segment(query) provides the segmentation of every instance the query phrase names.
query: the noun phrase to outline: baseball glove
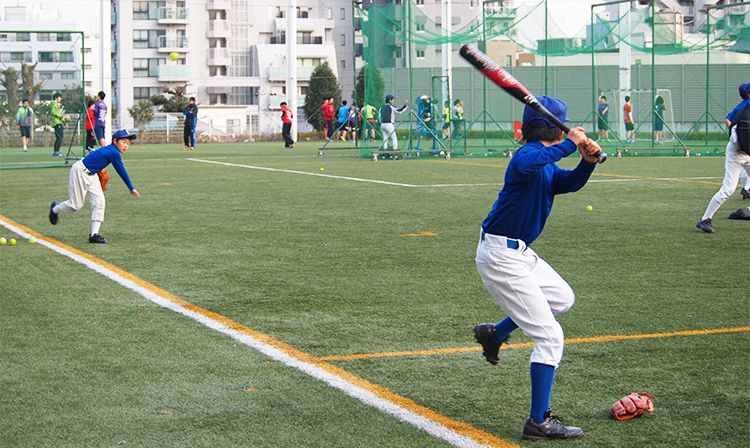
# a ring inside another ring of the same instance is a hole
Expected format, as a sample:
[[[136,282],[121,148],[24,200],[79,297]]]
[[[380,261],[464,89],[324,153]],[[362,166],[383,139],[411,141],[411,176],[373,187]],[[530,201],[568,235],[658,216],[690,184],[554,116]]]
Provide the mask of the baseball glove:
[[[654,413],[654,405],[651,399],[655,396],[645,393],[633,392],[614,403],[611,408],[612,415],[617,420],[627,420],[639,417],[645,412]]]
[[[109,182],[110,177],[106,169],[104,169],[97,173],[99,178],[100,183],[102,188],[102,191],[106,192],[107,186],[108,180]]]

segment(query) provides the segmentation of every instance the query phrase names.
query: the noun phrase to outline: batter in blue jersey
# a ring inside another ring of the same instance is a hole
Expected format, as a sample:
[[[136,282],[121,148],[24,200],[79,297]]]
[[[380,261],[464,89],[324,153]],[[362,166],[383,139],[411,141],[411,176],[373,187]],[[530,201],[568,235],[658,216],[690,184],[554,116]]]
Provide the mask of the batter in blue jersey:
[[[563,134],[553,123],[528,106],[524,110],[522,132],[527,143],[518,150],[511,160],[505,174],[504,184],[491,210],[483,223],[475,260],[478,271],[487,290],[508,316],[497,324],[479,324],[474,329],[475,339],[482,345],[484,358],[493,365],[498,363],[499,348],[508,338],[511,332],[519,328],[534,341],[530,367],[532,396],[529,417],[524,425],[522,437],[526,439],[546,439],[577,438],[583,435],[581,428],[563,425],[558,417],[550,414],[551,394],[554,376],[563,354],[564,334],[555,316],[572,308],[575,300],[574,292],[564,279],[530,247],[543,230],[552,208],[555,195],[578,191],[586,184],[596,165],[599,146],[587,138],[582,127],[572,129],[565,140],[561,142]],[[543,96],[537,99],[562,122],[566,121],[567,105],[557,98]],[[569,170],[560,168],[555,163],[577,152],[582,156],[576,168]]]

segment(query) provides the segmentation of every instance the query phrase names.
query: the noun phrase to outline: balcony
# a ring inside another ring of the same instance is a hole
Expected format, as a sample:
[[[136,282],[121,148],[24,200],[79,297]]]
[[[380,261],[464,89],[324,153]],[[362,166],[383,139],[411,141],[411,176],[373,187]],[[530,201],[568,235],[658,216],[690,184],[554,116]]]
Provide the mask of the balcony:
[[[218,19],[208,21],[210,22],[208,24],[207,38],[230,38],[230,25],[228,20]]]
[[[228,48],[220,48],[209,48],[207,58],[207,65],[212,66],[231,65],[231,56]]]
[[[287,67],[268,67],[268,81],[285,81],[287,78]],[[297,81],[309,81],[311,77],[313,71],[316,67],[296,67]]]
[[[158,65],[158,82],[173,82],[190,81],[190,66],[177,64],[170,64],[166,65]]]
[[[184,25],[188,25],[188,12],[187,8],[177,7],[159,7],[158,10],[158,18],[157,20],[159,24],[170,25],[168,24]]]
[[[207,6],[206,10],[229,10],[231,7],[231,0],[208,0]]]
[[[268,95],[268,109],[273,110],[280,110],[280,103],[284,101],[289,101],[285,95]],[[305,95],[297,95],[297,103],[298,107],[304,106],[305,99]]]
[[[187,52],[188,42],[188,38],[184,36],[159,36],[159,41],[158,52],[164,53],[179,52],[177,53]]]

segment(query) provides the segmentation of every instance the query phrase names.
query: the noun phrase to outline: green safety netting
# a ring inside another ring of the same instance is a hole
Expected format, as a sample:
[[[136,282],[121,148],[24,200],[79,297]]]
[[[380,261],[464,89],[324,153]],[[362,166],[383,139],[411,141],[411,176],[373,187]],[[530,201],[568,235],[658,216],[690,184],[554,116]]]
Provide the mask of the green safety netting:
[[[355,13],[361,26],[363,67],[358,67],[361,86],[356,102],[379,108],[383,103],[383,92],[395,94],[399,105],[405,100],[413,107],[401,120],[398,132],[405,152],[427,150],[433,153],[467,154],[472,144],[478,144],[487,153],[488,147],[507,148],[497,152],[505,155],[516,144],[509,123],[519,118],[520,107],[493,88],[487,88],[484,80],[464,67],[454,68],[452,82],[453,97],[449,96],[448,81],[441,72],[440,55],[444,44],[451,44],[453,53],[463,44],[483,44],[489,41],[502,41],[515,44],[520,52],[544,57],[544,67],[508,67],[526,74],[527,87],[538,94],[547,93],[565,97],[560,75],[570,70],[566,67],[553,67],[560,58],[579,55],[591,55],[591,61],[583,80],[589,83],[587,97],[579,105],[576,98],[569,100],[575,121],[594,123],[594,99],[605,90],[616,91],[617,86],[597,74],[600,55],[616,53],[625,44],[641,59],[659,65],[658,57],[669,55],[686,55],[718,51],[750,53],[750,3],[743,2],[728,8],[709,9],[708,18],[692,35],[684,33],[677,14],[650,6],[629,7],[622,14],[611,14],[612,9],[600,6],[589,9],[590,19],[576,31],[560,25],[561,19],[547,12],[548,4],[543,0],[515,2],[514,7],[503,6],[501,2],[471,2],[472,8],[463,3],[454,6],[454,17],[459,7],[461,17],[474,16],[445,35],[442,24],[426,14],[422,3],[406,0],[399,2],[382,1],[355,3]],[[448,139],[442,132],[445,101],[452,103],[460,97],[472,99],[465,107],[464,124],[456,129],[454,116],[450,128],[457,131]],[[656,75],[642,76],[636,69],[640,83],[635,90],[643,91],[643,102],[650,101],[660,91],[671,97],[673,86],[660,86]],[[425,124],[419,97],[430,96],[427,116],[431,115],[436,118],[431,127]],[[718,110],[735,100],[728,97],[708,101],[702,117],[710,115],[710,102]],[[363,155],[369,156],[378,150],[380,142],[376,138],[362,143]],[[565,75],[582,80],[581,70]],[[700,118],[673,114],[678,118],[695,121]],[[548,82],[553,75],[557,85],[548,87]],[[707,85],[712,72],[701,78]],[[680,98],[675,98],[676,107],[682,105]],[[650,116],[641,121],[649,123],[653,120]],[[688,77],[698,79],[685,69]],[[557,70],[550,76],[548,68]],[[644,113],[650,115],[650,105]],[[723,74],[724,79],[734,76]]]

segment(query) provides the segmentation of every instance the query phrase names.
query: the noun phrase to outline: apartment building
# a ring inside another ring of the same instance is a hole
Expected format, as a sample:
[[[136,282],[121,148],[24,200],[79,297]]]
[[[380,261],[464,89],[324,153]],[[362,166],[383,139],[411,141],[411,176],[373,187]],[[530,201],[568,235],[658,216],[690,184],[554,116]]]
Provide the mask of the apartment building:
[[[285,83],[287,70],[286,51],[286,2],[263,0],[121,0],[112,3],[112,32],[113,90],[117,99],[116,107],[122,126],[132,125],[127,109],[140,100],[145,100],[167,88],[186,87],[186,94],[197,98],[200,107],[198,132],[202,126],[219,133],[261,133],[278,132],[279,124],[278,111],[279,103],[287,98]],[[297,21],[297,48],[298,104],[303,104],[311,73],[315,66],[327,62],[338,76],[344,92],[353,89],[354,75],[347,61],[352,58],[351,19],[351,1],[298,0],[295,13]],[[179,54],[179,60],[173,61],[167,56],[173,53]],[[304,121],[300,119],[300,127],[304,130]]]
[[[90,93],[109,89],[111,75],[108,39],[100,39],[104,31],[108,38],[109,22],[109,8],[96,1],[91,8],[76,8],[70,6],[82,3],[78,1],[60,0],[55,1],[3,0],[0,4],[0,44],[0,68],[14,67],[20,73],[22,62],[31,65],[36,64],[34,82],[43,84],[36,100],[51,100],[53,94],[73,85],[80,86],[85,79],[85,90]],[[0,100],[7,100],[4,88],[0,85]],[[83,32],[83,42],[78,32]]]

